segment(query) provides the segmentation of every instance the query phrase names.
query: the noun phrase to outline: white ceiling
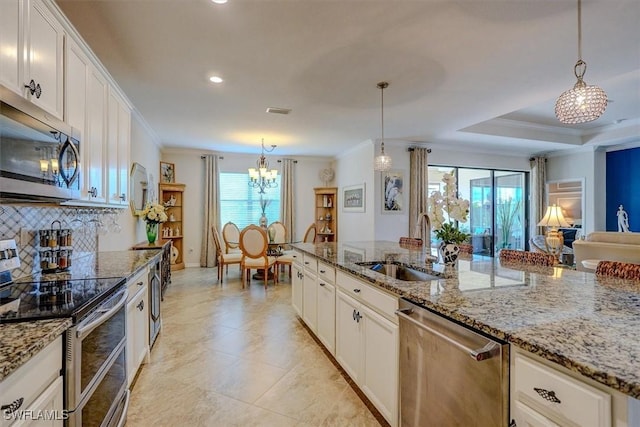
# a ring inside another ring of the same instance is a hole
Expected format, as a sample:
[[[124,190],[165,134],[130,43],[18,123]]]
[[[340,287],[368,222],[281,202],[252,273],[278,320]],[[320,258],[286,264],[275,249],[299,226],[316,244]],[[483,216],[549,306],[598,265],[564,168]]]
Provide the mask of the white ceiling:
[[[613,101],[598,121],[576,126],[561,125],[554,117],[555,98],[574,84],[573,67],[577,59],[577,4],[575,0],[231,0],[223,6],[204,0],[56,0],[63,11],[118,82],[165,147],[180,147],[231,152],[257,152],[262,137],[267,145],[278,144],[278,155],[336,155],[363,141],[380,137],[380,91],[375,84],[386,79],[391,85],[385,91],[385,140],[416,142],[533,154],[588,145],[610,145],[639,141],[640,124],[640,0],[583,0],[583,58],[588,65],[585,82],[601,86]],[[291,115],[266,114],[266,107],[292,108]],[[226,80],[217,86],[207,79],[214,74]]]

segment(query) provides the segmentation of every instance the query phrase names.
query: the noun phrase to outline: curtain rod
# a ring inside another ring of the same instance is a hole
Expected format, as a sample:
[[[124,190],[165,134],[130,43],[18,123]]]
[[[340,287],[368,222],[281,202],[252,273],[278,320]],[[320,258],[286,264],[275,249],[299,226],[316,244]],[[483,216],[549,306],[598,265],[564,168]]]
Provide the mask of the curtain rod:
[[[205,159],[207,157],[203,155],[200,156],[201,159]],[[218,159],[224,159],[224,158],[223,156],[219,156]]]
[[[407,151],[412,152],[418,147],[408,147]],[[431,153],[433,151],[429,148],[426,149],[427,153]]]
[[[296,164],[299,162],[297,160],[293,160],[293,163]],[[277,163],[281,163],[283,161],[280,159],[276,161],[279,162]]]

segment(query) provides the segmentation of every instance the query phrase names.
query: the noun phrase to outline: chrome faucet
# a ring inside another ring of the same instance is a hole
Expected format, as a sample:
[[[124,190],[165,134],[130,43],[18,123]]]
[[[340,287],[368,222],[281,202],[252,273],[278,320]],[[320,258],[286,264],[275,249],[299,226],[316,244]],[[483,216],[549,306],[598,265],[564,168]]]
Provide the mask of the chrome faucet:
[[[415,228],[415,234],[422,240],[425,251],[425,263],[433,262],[437,262],[437,257],[431,255],[431,241],[430,237],[431,227],[430,219],[427,213],[423,212],[418,215],[418,219]]]

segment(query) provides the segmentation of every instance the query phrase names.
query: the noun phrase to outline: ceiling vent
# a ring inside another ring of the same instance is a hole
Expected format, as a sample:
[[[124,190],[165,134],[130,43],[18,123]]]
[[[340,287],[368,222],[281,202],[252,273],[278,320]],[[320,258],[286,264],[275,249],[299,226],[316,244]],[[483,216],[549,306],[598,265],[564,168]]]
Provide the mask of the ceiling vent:
[[[268,107],[266,110],[267,113],[280,114],[286,115],[290,113],[291,111],[291,109],[275,107]]]

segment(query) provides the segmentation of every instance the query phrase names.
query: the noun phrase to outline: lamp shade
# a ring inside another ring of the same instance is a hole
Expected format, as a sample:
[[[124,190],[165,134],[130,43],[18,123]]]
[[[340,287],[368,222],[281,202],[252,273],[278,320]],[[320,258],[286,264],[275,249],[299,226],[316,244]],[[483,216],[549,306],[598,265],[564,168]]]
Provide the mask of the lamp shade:
[[[551,205],[553,206],[548,206],[544,216],[537,225],[547,227],[570,227],[569,223],[566,221],[560,207],[555,205]]]

